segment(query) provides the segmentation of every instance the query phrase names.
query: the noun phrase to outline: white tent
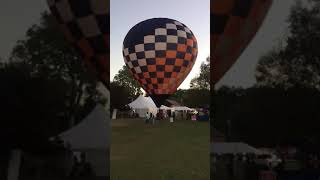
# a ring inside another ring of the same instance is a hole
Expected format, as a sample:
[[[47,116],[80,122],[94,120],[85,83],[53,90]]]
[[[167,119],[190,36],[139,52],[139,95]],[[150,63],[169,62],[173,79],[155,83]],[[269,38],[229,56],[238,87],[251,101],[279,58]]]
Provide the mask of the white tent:
[[[81,122],[77,125],[71,129],[59,135],[62,139],[70,144],[73,149],[108,149],[109,147],[110,140],[109,136],[110,132],[110,125],[109,116],[102,105],[97,105],[93,111]]]
[[[192,111],[192,109],[188,107],[184,106],[176,106],[172,108],[176,111]]]
[[[215,143],[211,143],[210,147],[211,151],[211,153],[220,154],[239,154],[237,153],[244,154],[248,154],[252,153],[255,154],[259,154],[263,153],[261,152],[257,149],[244,143],[240,142],[219,142]]]
[[[161,105],[160,109],[163,110],[172,110],[172,108],[162,105]]]
[[[156,107],[156,105],[150,96],[146,97],[145,98],[150,102],[148,103],[153,104],[151,105]]]
[[[150,97],[145,97],[141,95],[138,98],[129,104],[128,104],[135,112],[139,114],[139,117],[145,117],[145,115],[147,112],[152,113],[155,115],[157,112],[157,107],[153,101]]]
[[[76,152],[84,152],[88,161],[90,162],[97,176],[105,177],[110,173],[107,171],[109,163],[108,157],[108,153],[110,146],[110,115],[105,109],[102,105],[97,105],[93,111],[81,122],[77,125],[71,129],[59,135],[60,138],[70,145],[72,150]]]

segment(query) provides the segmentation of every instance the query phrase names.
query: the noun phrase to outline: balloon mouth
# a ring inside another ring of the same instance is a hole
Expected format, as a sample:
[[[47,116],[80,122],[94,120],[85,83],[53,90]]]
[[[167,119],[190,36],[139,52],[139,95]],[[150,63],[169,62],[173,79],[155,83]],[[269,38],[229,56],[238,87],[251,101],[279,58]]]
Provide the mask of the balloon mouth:
[[[150,96],[158,108],[162,107],[160,106],[163,105],[164,105],[165,101],[172,95],[170,94],[161,94],[159,95],[150,95]]]

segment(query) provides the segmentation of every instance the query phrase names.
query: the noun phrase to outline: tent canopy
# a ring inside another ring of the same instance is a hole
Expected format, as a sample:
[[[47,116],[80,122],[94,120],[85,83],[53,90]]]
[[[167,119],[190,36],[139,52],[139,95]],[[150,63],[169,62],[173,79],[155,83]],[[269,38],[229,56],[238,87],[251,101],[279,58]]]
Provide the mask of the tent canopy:
[[[172,108],[176,111],[192,111],[192,109],[188,107],[184,106],[176,106]]]
[[[105,111],[103,106],[99,104],[95,108],[84,120],[77,125],[59,135],[60,138],[71,145],[71,148],[75,150],[94,149],[108,149],[110,144],[110,115]]]
[[[153,101],[150,97],[145,97],[141,95],[137,98],[137,99],[132,102],[128,104],[132,109],[150,109],[157,108],[157,107]]]
[[[172,110],[172,108],[162,105],[161,105],[160,109],[163,110]]]
[[[129,104],[127,105],[130,107],[134,110],[139,114],[139,117],[145,117],[145,115],[147,112],[152,113],[155,115],[156,114],[158,109],[156,105],[151,98],[152,97],[145,97],[141,95],[138,98]]]
[[[211,143],[211,153],[220,154],[256,154],[260,154],[263,152],[261,152],[257,149],[244,143],[240,142],[218,142],[216,143]]]

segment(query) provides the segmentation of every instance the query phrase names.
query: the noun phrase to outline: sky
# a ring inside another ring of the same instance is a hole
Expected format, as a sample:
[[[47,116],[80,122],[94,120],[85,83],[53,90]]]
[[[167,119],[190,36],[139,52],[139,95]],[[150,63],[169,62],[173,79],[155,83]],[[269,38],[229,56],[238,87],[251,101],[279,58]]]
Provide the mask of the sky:
[[[47,7],[46,0],[33,0],[29,1],[13,0],[0,0],[0,20],[1,24],[0,33],[0,57],[4,59],[8,58],[11,51],[17,40],[23,39],[25,37],[25,33],[29,27],[33,24],[40,22],[40,16],[42,12],[48,9]]]
[[[210,0],[134,0],[111,0],[110,9],[111,7],[111,30],[110,45],[111,63],[110,61],[111,69],[110,74],[112,79],[122,67],[125,64],[122,55],[122,44],[126,35],[131,28],[138,23],[144,20],[152,18],[162,17],[174,19],[186,25],[194,34],[198,42],[198,56],[195,64],[192,70],[180,87],[180,88],[185,89],[189,88],[189,85],[192,78],[198,75],[201,62],[205,61],[210,54]]]
[[[191,73],[181,87],[187,88],[192,77],[198,73],[198,68],[201,63],[209,54],[209,35],[209,0],[159,0],[155,1],[149,0],[111,0],[111,76],[118,72],[117,71],[124,63],[121,52],[123,39],[131,27],[143,20],[153,17],[168,17],[180,21],[188,26],[194,33],[199,43],[199,54],[195,65]],[[255,82],[254,75],[254,70],[260,56],[272,48],[285,32],[286,28],[286,20],[291,6],[296,0],[275,0],[264,23],[256,36],[235,64],[216,86],[224,85],[248,87]],[[9,55],[16,41],[24,38],[25,32],[31,25],[39,22],[40,18],[40,13],[48,9],[46,4],[46,0],[34,0],[30,1],[12,0],[1,0],[0,5],[0,20],[1,24],[0,35],[0,57],[6,59]]]

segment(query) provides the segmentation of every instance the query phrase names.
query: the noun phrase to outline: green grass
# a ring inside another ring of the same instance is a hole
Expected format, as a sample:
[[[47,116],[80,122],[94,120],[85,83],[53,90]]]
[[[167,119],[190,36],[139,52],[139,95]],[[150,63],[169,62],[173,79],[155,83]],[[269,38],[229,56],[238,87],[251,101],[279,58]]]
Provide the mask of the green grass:
[[[165,121],[155,125],[146,124],[141,120],[128,120],[123,119],[112,121],[112,134],[111,157],[111,180],[208,180],[210,172],[209,161],[209,123],[205,122],[179,121],[172,123]]]

